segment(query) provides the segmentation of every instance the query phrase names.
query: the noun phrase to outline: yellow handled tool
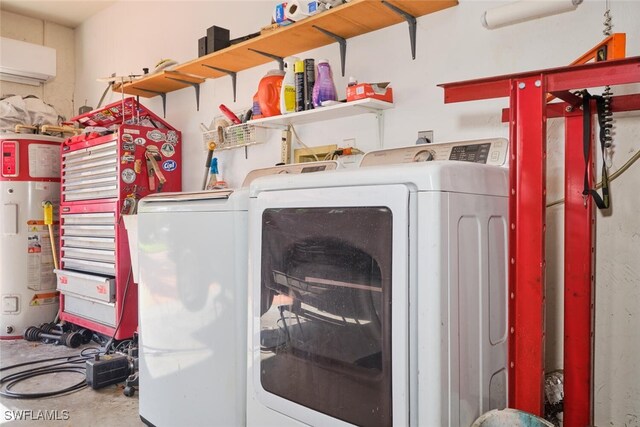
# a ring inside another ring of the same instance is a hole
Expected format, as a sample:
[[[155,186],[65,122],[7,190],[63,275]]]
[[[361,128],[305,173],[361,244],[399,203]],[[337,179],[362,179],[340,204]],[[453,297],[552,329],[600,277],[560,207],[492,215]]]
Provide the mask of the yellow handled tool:
[[[49,201],[43,202],[44,214],[44,223],[48,228],[51,247],[54,264],[55,270],[59,269],[58,262],[56,247],[56,244],[53,231],[53,204]]]

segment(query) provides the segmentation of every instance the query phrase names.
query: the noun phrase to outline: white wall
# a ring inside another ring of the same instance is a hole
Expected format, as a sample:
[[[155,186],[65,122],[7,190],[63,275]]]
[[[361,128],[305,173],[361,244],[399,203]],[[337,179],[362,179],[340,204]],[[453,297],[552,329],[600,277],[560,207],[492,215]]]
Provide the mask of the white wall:
[[[56,77],[43,85],[35,86],[1,81],[0,86],[0,95],[34,95],[55,108],[59,113],[68,118],[74,116],[73,95],[75,80],[75,49],[74,30],[57,24],[9,12],[2,10],[0,14],[0,34],[4,37],[42,45],[56,49]]]
[[[339,95],[343,96],[349,74],[361,81],[391,81],[394,87],[396,107],[385,114],[384,138],[386,147],[414,144],[418,130],[434,129],[436,141],[442,141],[507,135],[508,127],[500,122],[500,109],[507,106],[507,100],[486,101],[444,105],[442,89],[436,84],[565,65],[602,40],[602,24],[605,1],[586,1],[574,12],[491,31],[480,26],[480,13],[500,2],[461,0],[457,7],[418,19],[417,58],[411,61],[407,27],[404,23],[347,41],[347,74],[340,77],[337,44],[330,45],[298,56],[330,59]],[[94,79],[111,74],[140,73],[141,67],[152,67],[161,58],[172,58],[182,63],[197,56],[197,40],[211,24],[230,28],[232,38],[253,32],[269,22],[274,1],[217,1],[209,2],[121,2],[91,18],[77,29],[77,71],[76,98],[95,105],[105,87]],[[634,363],[640,351],[640,219],[636,183],[640,178],[640,168],[635,166],[613,183],[613,215],[598,215],[597,331],[595,389],[596,424],[640,426],[640,364]],[[201,88],[201,109],[196,112],[194,92],[190,87],[167,95],[167,120],[183,132],[184,190],[197,190],[201,184],[205,157],[198,123],[210,124],[221,102],[233,109],[249,108],[260,77],[277,65],[273,63],[238,73],[238,103],[233,103],[229,76],[207,81]],[[551,369],[562,367],[562,206],[549,210],[548,252],[547,367]],[[376,119],[372,115],[298,127],[299,135],[308,145],[341,144],[344,139],[355,138],[357,146],[365,151],[377,147]],[[232,186],[239,185],[247,171],[279,162],[279,134],[275,131],[267,143],[248,148],[248,160],[243,149],[218,153],[224,177]],[[616,31],[628,33],[627,56],[640,55],[640,1],[610,1]],[[563,196],[563,121],[549,121],[549,201]],[[640,148],[638,118],[634,116],[617,120],[613,171]],[[142,101],[158,113],[162,113],[160,98]],[[120,99],[114,93],[108,101]]]

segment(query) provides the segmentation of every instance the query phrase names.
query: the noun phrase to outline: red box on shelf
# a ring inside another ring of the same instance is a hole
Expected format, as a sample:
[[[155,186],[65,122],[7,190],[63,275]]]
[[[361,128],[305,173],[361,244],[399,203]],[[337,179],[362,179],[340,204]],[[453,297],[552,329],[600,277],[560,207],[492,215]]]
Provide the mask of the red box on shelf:
[[[347,102],[368,98],[375,99],[392,103],[393,101],[393,91],[390,86],[390,82],[383,82],[381,83],[362,83],[347,87]]]

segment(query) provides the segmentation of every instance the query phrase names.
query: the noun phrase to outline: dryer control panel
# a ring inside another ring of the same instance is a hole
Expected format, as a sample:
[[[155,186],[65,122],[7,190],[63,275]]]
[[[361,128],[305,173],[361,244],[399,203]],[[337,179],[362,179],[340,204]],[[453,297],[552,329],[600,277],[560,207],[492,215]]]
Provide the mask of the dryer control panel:
[[[431,161],[463,161],[498,166],[505,165],[508,147],[508,141],[503,138],[488,139],[420,145],[375,151],[367,153],[362,160],[360,167]]]

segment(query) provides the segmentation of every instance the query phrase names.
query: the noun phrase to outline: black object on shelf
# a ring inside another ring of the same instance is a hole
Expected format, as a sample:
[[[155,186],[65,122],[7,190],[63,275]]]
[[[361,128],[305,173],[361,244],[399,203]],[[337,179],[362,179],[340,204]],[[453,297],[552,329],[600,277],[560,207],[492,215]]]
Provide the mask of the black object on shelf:
[[[208,38],[206,36],[201,38],[198,41],[198,57],[201,57],[207,54],[207,40]]]
[[[230,30],[220,27],[214,25],[214,26],[208,28],[207,31],[206,43],[207,45],[207,54],[223,49],[230,46]]]

